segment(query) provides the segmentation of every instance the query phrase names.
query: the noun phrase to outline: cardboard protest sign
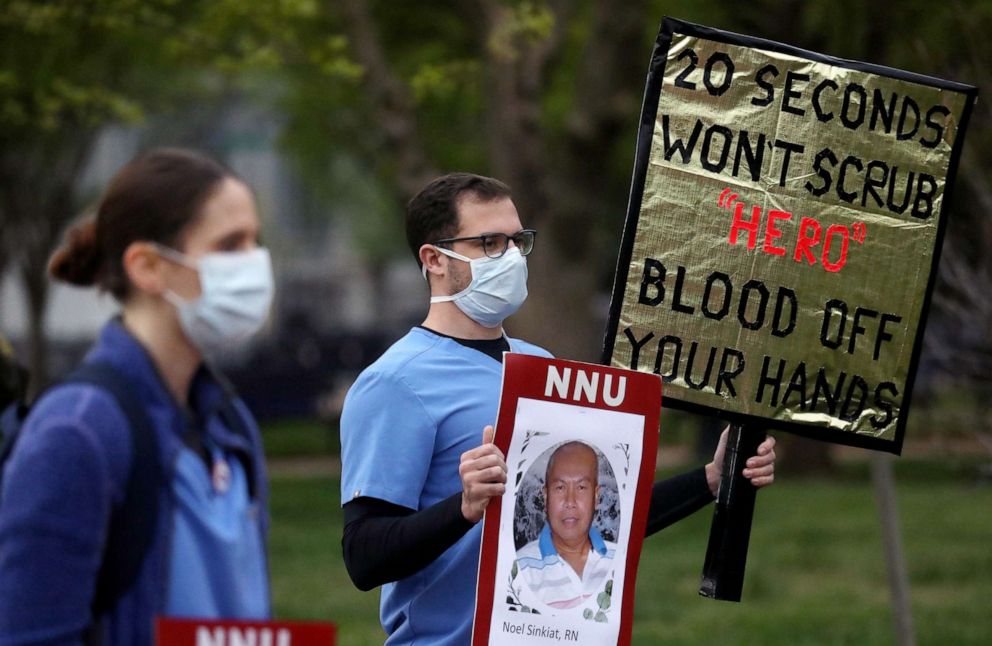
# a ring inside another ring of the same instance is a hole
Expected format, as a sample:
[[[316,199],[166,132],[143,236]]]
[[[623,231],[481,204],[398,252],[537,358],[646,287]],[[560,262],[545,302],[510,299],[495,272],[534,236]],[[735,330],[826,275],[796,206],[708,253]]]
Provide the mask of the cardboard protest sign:
[[[657,376],[591,364],[507,353],[505,359],[495,443],[506,455],[508,478],[506,493],[487,507],[484,523],[472,644],[547,644],[551,642],[594,644],[629,644],[636,572],[645,529],[656,459],[662,381]]]
[[[770,41],[738,35],[666,18],[654,50],[641,118],[633,181],[604,348],[604,363],[659,374],[666,380],[666,404],[767,427],[773,426],[825,440],[899,453],[946,221],[947,203],[976,91],[973,87],[869,64],[833,58]]]

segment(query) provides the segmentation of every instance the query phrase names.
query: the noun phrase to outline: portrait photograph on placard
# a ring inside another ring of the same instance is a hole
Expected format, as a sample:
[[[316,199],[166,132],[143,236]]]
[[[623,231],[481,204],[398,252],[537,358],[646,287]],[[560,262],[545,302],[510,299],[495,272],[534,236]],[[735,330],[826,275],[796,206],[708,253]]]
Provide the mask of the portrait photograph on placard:
[[[641,419],[627,414],[607,412],[589,414],[579,407],[524,399],[518,406],[517,427],[527,428],[524,441],[511,445],[510,462],[527,469],[514,493],[513,536],[516,556],[511,569],[507,592],[507,604],[519,610],[552,615],[577,612],[584,619],[606,623],[614,613],[614,604],[622,601],[622,594],[613,595],[615,580],[614,563],[623,563],[634,490],[627,482],[637,482],[638,464],[631,469],[630,460],[640,458]],[[550,564],[558,540],[588,536],[592,547],[589,558],[579,572],[563,558]],[[600,450],[595,434],[601,428],[609,428],[617,434],[618,441]],[[617,461],[621,475],[618,481],[610,461]]]
[[[496,510],[491,506],[486,513],[473,644],[543,643],[550,640],[579,643],[623,643],[633,605],[633,588],[656,457],[661,380],[653,376],[596,365],[507,354],[496,442],[506,453],[508,487]]]

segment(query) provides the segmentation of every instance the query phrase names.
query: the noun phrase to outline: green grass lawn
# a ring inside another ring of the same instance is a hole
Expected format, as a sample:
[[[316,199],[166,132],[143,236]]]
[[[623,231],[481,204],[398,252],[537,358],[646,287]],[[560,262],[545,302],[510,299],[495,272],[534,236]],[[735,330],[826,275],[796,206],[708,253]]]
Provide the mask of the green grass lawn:
[[[712,513],[705,510],[646,541],[638,575],[634,632],[634,644],[895,644],[877,511],[866,469],[855,465],[828,482],[781,479],[758,497],[742,603],[717,602],[699,597],[697,591]],[[992,485],[979,485],[974,469],[931,463],[914,463],[903,459],[896,466],[900,513],[910,580],[915,626],[919,644],[989,644],[992,631]],[[341,646],[383,643],[377,619],[378,592],[360,593],[350,583],[341,560],[341,517],[337,479],[280,475],[277,466],[273,475],[271,556],[275,611],[279,618],[331,620],[338,624]]]

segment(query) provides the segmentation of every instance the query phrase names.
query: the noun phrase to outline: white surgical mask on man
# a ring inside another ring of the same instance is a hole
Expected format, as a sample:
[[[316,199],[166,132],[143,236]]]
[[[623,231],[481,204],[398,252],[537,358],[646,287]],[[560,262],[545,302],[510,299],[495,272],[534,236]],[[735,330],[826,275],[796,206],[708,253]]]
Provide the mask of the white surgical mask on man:
[[[201,293],[197,299],[187,300],[168,289],[164,294],[165,298],[177,308],[180,324],[189,341],[203,353],[208,354],[227,348],[255,334],[265,324],[275,291],[269,251],[261,247],[244,251],[208,253],[195,260],[168,247],[156,245],[163,256],[198,271]]]
[[[470,284],[463,290],[453,295],[432,297],[429,302],[436,303],[452,301],[468,317],[484,327],[495,328],[520,308],[527,298],[527,264],[525,259],[517,248],[511,248],[498,258],[483,257],[472,259],[445,248],[434,246],[438,251],[452,258],[469,263],[472,278]]]

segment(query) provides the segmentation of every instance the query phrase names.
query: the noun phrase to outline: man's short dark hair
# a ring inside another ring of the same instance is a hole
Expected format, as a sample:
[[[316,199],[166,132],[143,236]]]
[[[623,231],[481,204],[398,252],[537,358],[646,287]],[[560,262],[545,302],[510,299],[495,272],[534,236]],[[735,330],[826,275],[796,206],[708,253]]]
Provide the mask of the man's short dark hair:
[[[483,202],[488,202],[512,197],[510,188],[504,183],[496,179],[462,172],[446,174],[428,183],[407,205],[405,219],[407,240],[411,251],[420,267],[419,249],[422,245],[437,240],[456,236],[459,226],[457,209],[460,200],[467,196]]]

